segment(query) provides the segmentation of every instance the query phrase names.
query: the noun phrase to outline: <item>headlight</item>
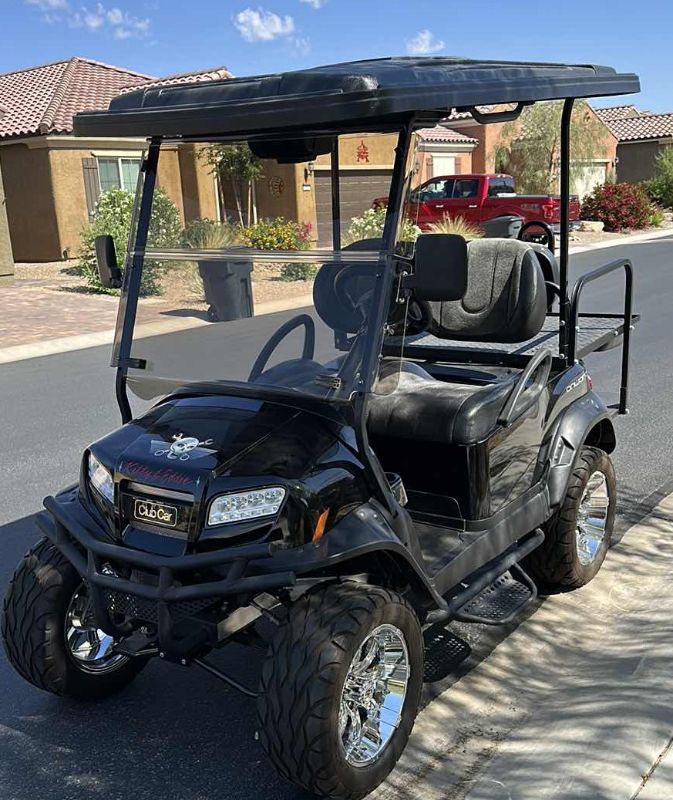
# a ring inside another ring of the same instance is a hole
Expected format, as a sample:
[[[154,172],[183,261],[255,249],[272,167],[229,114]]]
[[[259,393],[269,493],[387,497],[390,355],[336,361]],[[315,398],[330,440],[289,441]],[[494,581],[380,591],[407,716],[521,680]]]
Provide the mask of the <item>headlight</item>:
[[[114,503],[114,485],[112,476],[109,470],[104,466],[100,462],[94,455],[90,453],[88,463],[88,475],[91,484],[101,496],[111,503]]]
[[[246,492],[222,495],[214,499],[211,504],[208,517],[208,525],[213,526],[233,522],[275,515],[279,510],[286,493],[285,489],[281,487],[270,487]]]

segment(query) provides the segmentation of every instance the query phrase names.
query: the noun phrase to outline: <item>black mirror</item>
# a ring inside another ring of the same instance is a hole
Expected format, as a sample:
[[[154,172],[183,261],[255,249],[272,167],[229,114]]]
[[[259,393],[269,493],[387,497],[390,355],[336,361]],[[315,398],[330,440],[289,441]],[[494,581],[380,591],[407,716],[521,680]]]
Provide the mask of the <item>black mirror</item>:
[[[421,234],[416,241],[414,261],[414,273],[409,278],[406,285],[413,290],[414,297],[419,300],[432,301],[452,301],[462,299],[467,290],[467,241],[462,237],[455,234]]]
[[[101,235],[96,237],[94,242],[98,272],[102,286],[109,289],[117,289],[121,287],[122,283],[122,273],[118,266],[114,241],[112,235]]]

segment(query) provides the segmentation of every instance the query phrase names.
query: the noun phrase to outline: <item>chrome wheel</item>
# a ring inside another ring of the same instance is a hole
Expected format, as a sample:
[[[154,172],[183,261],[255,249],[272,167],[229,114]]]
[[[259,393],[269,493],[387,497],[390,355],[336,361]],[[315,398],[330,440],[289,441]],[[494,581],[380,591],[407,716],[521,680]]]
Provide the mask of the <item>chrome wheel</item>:
[[[90,597],[86,587],[83,583],[73,596],[65,616],[65,641],[67,652],[78,668],[87,673],[98,674],[106,673],[116,669],[128,661],[128,657],[114,652],[115,639],[98,628],[93,621]]]
[[[610,502],[606,477],[602,472],[595,472],[591,476],[584,490],[577,514],[576,531],[576,544],[578,559],[582,565],[587,565],[592,563],[598,555],[606,534],[607,520]]]
[[[410,675],[410,662],[404,634],[396,626],[385,624],[377,627],[370,633],[358,649],[350,665],[341,694],[339,718],[339,737],[348,763],[354,766],[365,766],[377,760],[393,736],[400,723]]]

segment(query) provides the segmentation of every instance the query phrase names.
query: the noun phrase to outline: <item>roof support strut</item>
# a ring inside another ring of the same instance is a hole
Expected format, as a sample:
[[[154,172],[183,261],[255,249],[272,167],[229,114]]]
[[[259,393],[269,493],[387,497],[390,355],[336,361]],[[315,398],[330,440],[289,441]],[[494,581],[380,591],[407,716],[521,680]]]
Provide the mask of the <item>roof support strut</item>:
[[[568,293],[569,230],[570,212],[570,139],[571,121],[574,102],[574,98],[569,98],[564,101],[561,124],[560,174],[561,211],[559,264],[560,268],[560,282],[559,347],[560,355],[567,359],[569,355],[568,349],[569,335],[568,327],[570,315],[570,307]]]

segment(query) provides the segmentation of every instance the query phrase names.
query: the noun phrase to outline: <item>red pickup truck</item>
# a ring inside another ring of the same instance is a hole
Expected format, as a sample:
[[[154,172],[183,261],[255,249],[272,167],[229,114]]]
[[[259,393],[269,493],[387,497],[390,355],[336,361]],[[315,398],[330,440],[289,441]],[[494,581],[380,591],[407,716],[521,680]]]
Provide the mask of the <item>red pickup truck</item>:
[[[462,175],[434,177],[412,191],[409,197],[407,215],[423,230],[447,216],[452,217],[460,216],[477,225],[496,218],[511,215],[522,217],[525,222],[545,222],[558,233],[560,222],[560,200],[559,196],[539,195],[516,195],[513,177],[503,174],[467,174]],[[570,223],[579,221],[580,204],[578,196],[572,196],[570,206]],[[386,199],[382,198],[374,202],[374,207],[387,203]]]

